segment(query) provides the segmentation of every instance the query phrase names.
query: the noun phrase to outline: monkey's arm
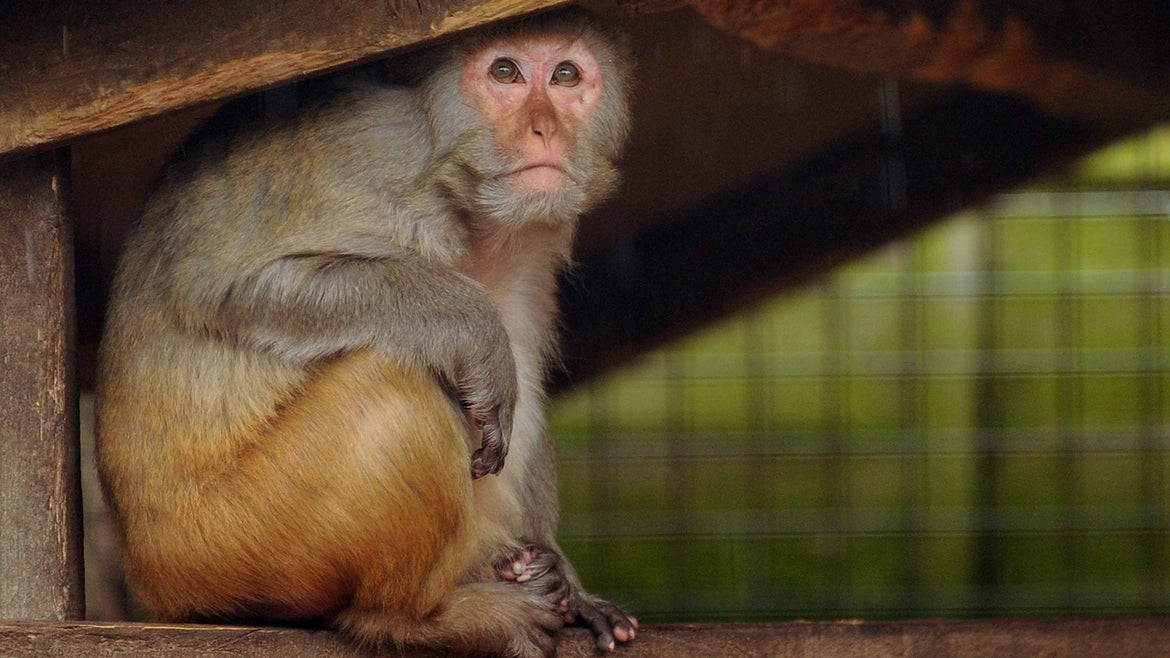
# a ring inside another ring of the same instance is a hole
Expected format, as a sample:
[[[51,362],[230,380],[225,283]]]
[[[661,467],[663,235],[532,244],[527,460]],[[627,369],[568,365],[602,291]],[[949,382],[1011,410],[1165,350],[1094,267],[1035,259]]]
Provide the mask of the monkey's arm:
[[[186,325],[269,352],[288,361],[304,364],[362,348],[373,348],[407,365],[434,372],[456,388],[483,432],[483,445],[472,458],[472,473],[476,477],[499,471],[504,462],[517,394],[516,370],[507,335],[496,310],[483,289],[467,277],[406,254],[374,257],[339,253],[308,253],[283,256],[247,271],[215,290],[202,292],[211,299],[189,300],[179,308],[204,310],[180,316]]]

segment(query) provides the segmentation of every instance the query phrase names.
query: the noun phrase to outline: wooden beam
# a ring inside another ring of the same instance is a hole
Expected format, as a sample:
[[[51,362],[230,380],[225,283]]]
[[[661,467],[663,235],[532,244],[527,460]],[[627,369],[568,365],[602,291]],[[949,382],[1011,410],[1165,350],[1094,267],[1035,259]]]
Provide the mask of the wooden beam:
[[[223,99],[378,56],[472,27],[563,4],[563,0],[336,0],[203,0],[199,2],[156,2],[152,0],[111,0],[103,2],[46,2],[42,0],[12,0],[0,6],[0,154],[46,146],[190,106]]]
[[[1017,95],[1054,114],[1108,126],[1142,127],[1170,117],[1170,44],[1163,34],[1170,17],[1170,4],[1145,0],[1038,2],[1006,2],[991,0],[687,0],[709,23],[767,49],[821,64],[873,75],[894,76],[938,84],[964,84],[983,90]]]
[[[1170,643],[1170,620],[1163,617],[1107,619],[920,621],[866,623],[854,622],[650,626],[643,629],[636,641],[618,648],[615,658],[743,656],[842,658],[987,658],[1043,655],[1048,657],[1121,656],[1136,658],[1161,657]],[[367,658],[371,653],[350,647],[332,632],[248,627],[156,625],[135,624],[0,622],[0,654],[10,658],[53,657],[119,658],[158,657],[243,658],[277,656],[284,658]],[[595,658],[597,654],[586,631],[575,628],[563,634],[556,654],[561,658]],[[436,658],[444,654],[416,651],[379,653],[406,658]]]
[[[76,387],[74,367],[74,341],[72,237],[66,209],[68,161],[65,153],[49,153],[0,165],[0,375],[0,549],[0,618],[77,619],[83,615],[83,602]]]

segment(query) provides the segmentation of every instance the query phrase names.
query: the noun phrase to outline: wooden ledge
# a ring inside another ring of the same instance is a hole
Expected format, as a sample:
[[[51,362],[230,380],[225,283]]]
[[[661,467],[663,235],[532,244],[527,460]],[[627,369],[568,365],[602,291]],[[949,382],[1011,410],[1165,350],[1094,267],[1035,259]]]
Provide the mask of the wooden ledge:
[[[396,0],[246,0],[207,0],[185,3],[121,0],[97,3],[44,2],[40,0],[12,0],[0,7],[0,155],[39,148],[198,104],[220,100],[372,58],[470,28],[562,4],[565,0],[433,0],[425,3]]]
[[[614,658],[640,658],[652,656],[742,656],[842,658],[921,657],[1069,656],[1123,656],[1130,658],[1164,656],[1170,643],[1170,616],[1102,619],[992,620],[746,624],[646,626],[634,643],[620,648]],[[348,658],[372,655],[348,646],[333,632],[249,627],[82,622],[0,621],[0,655],[12,658],[36,656],[85,657],[188,656],[213,657]],[[584,658],[596,655],[586,631],[574,629],[565,633],[557,650],[561,658]],[[427,658],[439,655],[428,652],[391,653],[382,655]]]

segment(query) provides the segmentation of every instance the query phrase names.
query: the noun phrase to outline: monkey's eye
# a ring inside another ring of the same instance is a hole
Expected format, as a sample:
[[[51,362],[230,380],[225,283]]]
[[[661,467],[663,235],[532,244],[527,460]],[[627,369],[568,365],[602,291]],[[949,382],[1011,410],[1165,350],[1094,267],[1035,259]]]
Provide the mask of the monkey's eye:
[[[506,58],[499,58],[492,63],[489,71],[494,80],[501,83],[508,84],[517,82],[520,78],[519,69],[515,62]]]
[[[553,72],[552,83],[561,86],[571,87],[577,85],[580,81],[580,72],[576,65],[570,62],[561,62]]]

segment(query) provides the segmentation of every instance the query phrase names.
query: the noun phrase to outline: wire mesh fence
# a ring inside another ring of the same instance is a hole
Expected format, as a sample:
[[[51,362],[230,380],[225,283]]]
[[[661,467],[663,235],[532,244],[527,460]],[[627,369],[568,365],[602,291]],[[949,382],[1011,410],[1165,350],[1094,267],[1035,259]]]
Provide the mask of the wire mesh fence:
[[[591,585],[648,618],[675,621],[861,617],[1170,613],[1170,197],[1170,130],[1161,129],[1091,157],[1071,172],[995,199],[824,277],[761,308],[661,351],[556,401],[550,422],[560,444],[564,545]]]

